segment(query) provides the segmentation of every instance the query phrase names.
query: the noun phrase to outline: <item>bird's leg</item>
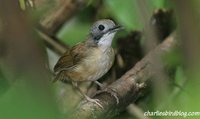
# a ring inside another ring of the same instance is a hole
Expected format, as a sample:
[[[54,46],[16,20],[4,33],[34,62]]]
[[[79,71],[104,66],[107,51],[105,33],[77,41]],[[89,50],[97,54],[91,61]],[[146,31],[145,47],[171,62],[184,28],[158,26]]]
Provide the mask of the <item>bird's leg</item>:
[[[116,99],[116,103],[118,104],[119,103],[119,99],[117,95],[113,89],[111,89],[109,90],[104,88],[105,86],[101,83],[97,81],[93,81],[98,85],[98,87],[99,85],[101,90],[96,92],[95,95],[99,94],[103,92],[104,92],[108,93]],[[103,91],[103,89],[104,89],[104,90]]]
[[[105,86],[101,83],[97,81],[93,81],[101,88],[99,89],[103,89]]]
[[[78,86],[77,82],[72,82],[72,84],[81,94],[82,95],[84,96],[86,100],[90,102],[95,103],[100,107],[103,108],[103,106],[98,102],[101,102],[97,99],[93,99],[87,96]]]

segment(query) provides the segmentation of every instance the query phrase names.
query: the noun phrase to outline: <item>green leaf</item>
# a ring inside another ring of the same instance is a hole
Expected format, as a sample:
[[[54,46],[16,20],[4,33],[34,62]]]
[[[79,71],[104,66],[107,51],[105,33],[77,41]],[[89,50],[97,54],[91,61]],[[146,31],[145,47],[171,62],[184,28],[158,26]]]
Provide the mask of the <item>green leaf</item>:
[[[88,22],[84,22],[80,21],[76,18],[74,19],[73,19],[65,24],[62,29],[58,32],[57,37],[62,41],[71,46],[72,46],[81,41],[85,40],[85,37],[86,39],[88,32],[89,34],[89,29],[91,24]]]
[[[53,99],[53,97],[46,97],[46,94],[44,97],[44,92],[46,91],[39,91],[33,86],[28,83],[25,83],[24,80],[21,80],[14,83],[13,84],[5,94],[0,97],[0,118],[3,119],[57,119],[58,117],[58,113],[55,105],[51,103],[53,101],[48,101]]]
[[[19,0],[20,7],[23,11],[24,10],[26,9],[25,0]]]
[[[167,0],[150,0],[152,3],[154,8],[164,8],[165,6],[165,1]]]
[[[180,67],[177,67],[175,75],[175,81],[177,84],[181,84],[179,83],[183,81],[184,79],[185,81],[185,75],[183,70],[182,67],[178,66]]]
[[[137,6],[133,0],[124,0],[123,2],[119,0],[105,0],[105,4],[107,8],[109,11],[117,21],[118,22],[124,26],[127,30],[141,30],[143,28],[142,24],[139,19],[139,14]]]

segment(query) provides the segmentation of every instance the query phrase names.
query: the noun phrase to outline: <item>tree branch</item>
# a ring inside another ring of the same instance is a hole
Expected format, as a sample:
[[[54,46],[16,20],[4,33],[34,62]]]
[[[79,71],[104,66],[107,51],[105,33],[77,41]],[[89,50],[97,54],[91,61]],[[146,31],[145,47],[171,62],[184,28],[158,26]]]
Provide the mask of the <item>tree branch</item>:
[[[65,22],[67,20],[71,18],[80,7],[78,7],[84,4],[84,1],[82,0],[53,0],[52,3],[52,5],[53,9],[49,11],[40,19],[38,28],[35,30],[37,31],[39,35],[48,47],[57,53],[61,55],[62,54],[69,48],[67,45],[58,40],[55,36],[56,33]],[[35,6],[33,6],[34,8],[39,9],[40,9],[50,2],[49,0],[35,0],[31,2],[33,2]]]
[[[36,31],[41,38],[43,40],[44,40],[45,43],[48,47],[49,48],[56,52],[57,53],[61,55],[65,53],[64,52],[68,49],[70,48],[65,44],[58,40],[55,40],[55,38],[53,38],[44,33],[39,30],[36,30]]]
[[[65,22],[67,19],[71,18],[78,9],[80,9],[80,7],[83,3],[83,0],[57,0],[57,4],[55,8],[53,9],[46,15],[40,20],[40,25],[41,23],[42,28],[45,32],[46,33],[51,36],[54,36],[57,31]]]
[[[163,55],[170,51],[175,45],[176,43],[175,32],[174,32],[159,45],[153,50],[150,52],[140,61],[130,70],[119,79],[115,82],[110,85],[92,98],[99,99],[101,103],[104,108],[103,109],[94,104],[90,102],[88,102],[82,101],[80,105],[77,109],[72,118],[77,119],[89,119],[87,118],[94,119],[103,117],[104,119],[106,118],[110,118],[116,115],[120,112],[124,110],[129,104],[137,100],[141,93],[142,93],[142,89],[144,89],[144,83],[151,77],[156,75],[156,70],[155,72],[154,67],[156,64],[155,60],[156,62]],[[107,92],[111,92],[113,93],[119,98],[119,102],[117,105],[116,100],[111,94]]]

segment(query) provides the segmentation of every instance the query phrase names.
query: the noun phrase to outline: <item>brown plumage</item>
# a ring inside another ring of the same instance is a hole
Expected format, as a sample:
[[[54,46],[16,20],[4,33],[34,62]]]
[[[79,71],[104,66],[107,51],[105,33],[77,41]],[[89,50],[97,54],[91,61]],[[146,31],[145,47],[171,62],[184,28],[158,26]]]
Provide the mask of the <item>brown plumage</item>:
[[[79,82],[89,81],[93,81],[97,84],[101,86],[101,85],[97,80],[103,76],[111,67],[113,63],[114,59],[114,51],[111,45],[113,38],[116,32],[120,27],[115,25],[113,21],[106,19],[95,22],[94,24],[91,28],[90,33],[87,39],[87,40],[84,41],[76,45],[69,50],[64,53],[58,61],[54,68],[54,73],[55,71],[56,76],[55,80],[60,80],[66,82],[71,82],[80,92],[87,100],[95,103],[101,106],[98,102],[98,100],[92,99],[90,98],[82,92],[78,85]]]
[[[54,68],[54,72],[58,73],[56,80],[67,81],[81,82],[82,81],[95,81],[107,72],[111,67],[113,63],[114,57],[114,51],[111,47],[106,50],[107,51],[103,51],[97,46],[91,45],[88,43],[83,42],[76,45],[69,50],[64,53],[64,54],[58,61]]]

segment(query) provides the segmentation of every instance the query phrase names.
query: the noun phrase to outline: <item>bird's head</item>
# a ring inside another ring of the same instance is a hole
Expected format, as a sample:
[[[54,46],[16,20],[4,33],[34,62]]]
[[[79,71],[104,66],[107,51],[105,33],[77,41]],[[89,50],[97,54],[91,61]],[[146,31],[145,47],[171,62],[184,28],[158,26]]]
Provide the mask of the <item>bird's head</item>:
[[[110,47],[114,36],[117,31],[122,29],[123,28],[117,25],[111,20],[107,19],[102,19],[104,20],[100,20],[94,23],[91,28],[90,30],[90,34],[92,39],[97,45],[98,46],[103,47],[107,48],[105,47]]]

